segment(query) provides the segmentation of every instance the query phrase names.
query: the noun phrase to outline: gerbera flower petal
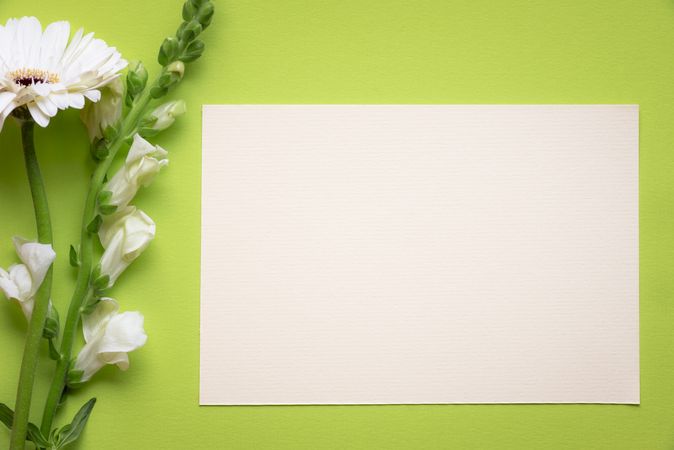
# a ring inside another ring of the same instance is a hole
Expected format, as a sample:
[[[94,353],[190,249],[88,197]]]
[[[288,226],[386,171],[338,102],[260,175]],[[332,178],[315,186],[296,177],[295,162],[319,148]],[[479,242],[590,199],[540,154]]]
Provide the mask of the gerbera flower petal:
[[[35,122],[44,127],[48,125],[50,118],[55,116],[59,110],[70,108],[82,109],[87,99],[93,102],[101,100],[100,88],[117,78],[120,71],[126,67],[127,63],[116,49],[107,45],[103,40],[95,38],[93,33],[84,34],[82,29],[77,30],[70,41],[70,23],[61,21],[50,24],[43,30],[39,21],[34,17],[23,17],[19,19],[9,19],[4,26],[0,25],[0,131],[5,120],[16,108],[27,107]]]
[[[33,119],[36,123],[42,127],[46,127],[49,124],[50,118],[41,111],[35,102],[27,104],[30,113]]]
[[[16,96],[17,95],[12,92],[0,92],[0,111],[4,111],[5,108],[13,101]]]

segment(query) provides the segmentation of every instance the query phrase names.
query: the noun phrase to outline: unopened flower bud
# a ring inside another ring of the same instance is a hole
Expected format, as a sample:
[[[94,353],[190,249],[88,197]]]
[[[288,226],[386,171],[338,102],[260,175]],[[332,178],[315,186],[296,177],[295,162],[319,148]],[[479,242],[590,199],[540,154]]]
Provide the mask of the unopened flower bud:
[[[163,42],[160,48],[158,56],[158,61],[160,65],[165,66],[176,60],[178,55],[179,47],[179,41],[174,37],[167,37]]]
[[[186,112],[186,103],[182,100],[176,100],[164,104],[155,109],[149,116],[147,120],[147,126],[140,129],[141,136],[146,137],[155,135],[159,132],[168,128],[177,120],[175,119]]]
[[[178,60],[173,62],[166,67],[167,72],[177,75],[180,79],[182,79],[184,75],[185,67],[184,63],[182,61]]]
[[[134,97],[144,89],[147,83],[148,77],[148,73],[142,62],[136,61],[131,63],[127,75],[127,94],[132,98]]]

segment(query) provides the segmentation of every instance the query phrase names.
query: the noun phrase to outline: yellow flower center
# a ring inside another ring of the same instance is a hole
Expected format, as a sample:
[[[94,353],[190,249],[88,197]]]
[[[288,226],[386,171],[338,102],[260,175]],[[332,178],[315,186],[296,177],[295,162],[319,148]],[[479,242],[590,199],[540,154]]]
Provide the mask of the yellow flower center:
[[[28,86],[40,83],[56,83],[60,80],[57,74],[41,69],[28,69],[24,68],[12,71],[7,74],[8,78],[13,80],[17,84],[23,86]]]

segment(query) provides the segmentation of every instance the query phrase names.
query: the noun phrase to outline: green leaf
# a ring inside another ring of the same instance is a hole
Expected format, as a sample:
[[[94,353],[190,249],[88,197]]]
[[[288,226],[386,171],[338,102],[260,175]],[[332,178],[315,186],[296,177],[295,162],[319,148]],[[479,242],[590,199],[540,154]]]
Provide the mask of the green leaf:
[[[74,267],[79,267],[80,263],[77,251],[73,245],[70,246],[69,257],[69,261],[71,266]]]
[[[99,212],[103,215],[110,215],[117,211],[117,205],[109,205],[105,204],[99,206]]]
[[[116,136],[117,136],[118,132],[117,128],[113,125],[108,125],[103,131],[103,136],[105,140],[109,142],[113,141]]]
[[[60,329],[60,318],[58,312],[51,302],[49,305],[48,313],[43,331],[43,337],[50,340],[58,336]]]
[[[168,93],[168,88],[165,87],[155,86],[150,90],[150,94],[152,98],[156,99],[160,98],[164,96]]]
[[[51,442],[46,438],[44,436],[41,432],[39,428],[33,423],[29,423],[27,431],[27,439],[35,443],[36,446],[42,448],[49,448],[53,446]]]
[[[35,443],[39,447],[50,447],[51,443],[46,439],[35,424],[29,421],[27,433],[27,439]],[[8,427],[6,428],[12,429],[14,416],[13,410],[6,405],[0,402],[0,421]]]
[[[93,286],[94,286],[95,290],[103,290],[109,287],[110,283],[110,276],[108,275],[103,275],[95,279]]]
[[[56,448],[59,449],[76,441],[82,433],[96,402],[95,397],[86,402],[74,417],[71,423],[61,428],[55,435],[55,440]]]
[[[100,192],[97,198],[98,203],[101,204],[105,204],[109,203],[110,199],[111,199],[113,194],[110,190],[105,190]]]
[[[48,340],[49,344],[49,355],[52,360],[57,361],[61,358],[61,355],[55,345],[52,338]]]
[[[73,369],[68,371],[66,378],[66,385],[71,388],[75,388],[79,387],[84,384],[81,380],[84,372],[81,370],[77,370]]]
[[[96,308],[100,302],[100,298],[94,298],[81,310],[82,314],[87,315],[91,314]]]
[[[102,216],[97,214],[87,227],[88,232],[93,234],[98,233],[99,229],[102,224]]]
[[[94,144],[93,144],[91,149],[92,155],[96,160],[101,161],[105,159],[109,156],[109,149],[107,143],[105,139],[100,139]]]
[[[0,403],[0,420],[7,428],[11,429],[13,425],[13,420],[14,414],[11,408],[9,408],[5,403]]]
[[[139,135],[145,138],[153,137],[160,133],[160,130],[149,127],[141,127],[138,131]]]

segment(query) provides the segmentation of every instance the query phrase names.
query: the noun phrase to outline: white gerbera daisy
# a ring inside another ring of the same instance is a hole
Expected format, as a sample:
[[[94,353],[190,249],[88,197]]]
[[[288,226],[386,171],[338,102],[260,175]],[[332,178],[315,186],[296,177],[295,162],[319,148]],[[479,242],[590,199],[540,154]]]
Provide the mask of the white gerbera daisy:
[[[43,30],[40,22],[34,17],[24,17],[20,19],[9,19],[4,27],[0,25],[0,131],[5,120],[16,109],[25,105],[36,123],[45,128],[58,111],[70,108],[82,109],[86,98],[96,103],[101,97],[100,88],[118,77],[120,71],[128,65],[114,47],[110,47],[102,40],[93,38],[93,32],[84,36],[82,28],[76,32],[69,44],[70,24],[64,21],[52,23]]]

